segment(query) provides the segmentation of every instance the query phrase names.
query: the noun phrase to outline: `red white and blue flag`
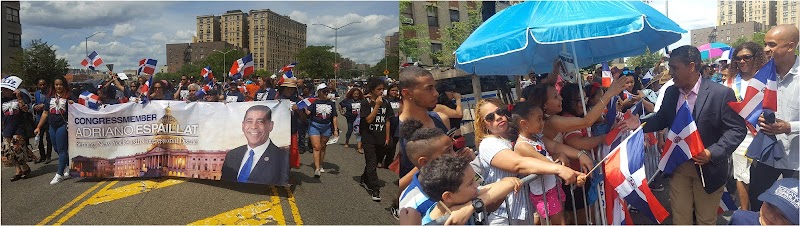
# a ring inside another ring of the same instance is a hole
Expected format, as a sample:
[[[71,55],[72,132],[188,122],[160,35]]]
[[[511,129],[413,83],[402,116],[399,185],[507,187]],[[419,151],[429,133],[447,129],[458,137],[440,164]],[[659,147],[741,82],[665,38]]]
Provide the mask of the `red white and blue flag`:
[[[201,71],[201,75],[204,79],[204,82],[208,83],[210,81],[214,78],[210,65],[208,65],[208,66],[202,69]]]
[[[298,109],[304,109],[310,106],[315,102],[317,98],[306,98],[297,103]]]
[[[214,87],[215,83],[213,81],[209,81],[208,83],[204,85],[202,89],[203,89],[203,91],[207,92]]]
[[[139,92],[140,90],[140,93],[146,96],[150,95],[149,94],[149,88],[152,86],[153,82],[153,77],[155,76],[150,76],[150,77],[144,84],[140,85]]]
[[[78,103],[87,107],[94,110],[98,110],[100,105],[100,100],[99,96],[95,94],[88,91],[85,91],[79,95]]]
[[[603,62],[602,65],[602,86],[605,87],[609,87],[613,80],[613,78],[611,70],[610,70],[607,62]]]
[[[281,69],[281,72],[285,72],[284,77],[288,78],[292,78],[293,76],[293,68],[296,66],[297,62],[294,62],[290,64],[285,66]]]
[[[103,62],[103,60],[101,59],[96,51],[94,51],[86,57],[81,63],[84,67],[88,67],[91,70],[95,70],[96,67],[100,66]]]
[[[249,54],[244,57],[237,60],[237,61],[233,62],[232,66],[229,72],[230,72],[231,77],[235,79],[240,79],[248,76],[254,72],[254,64],[252,56],[252,54]]]
[[[141,60],[140,59],[139,66],[137,71],[137,75],[149,74],[150,75],[154,74],[157,66],[157,60],[153,59],[146,58]]]
[[[743,100],[740,102],[729,102],[728,105],[751,125],[756,130],[750,129],[754,133],[759,130],[758,119],[764,109],[769,109],[777,112],[777,80],[776,69],[774,59],[771,59],[760,69],[748,83]]]
[[[653,78],[654,78],[652,72],[653,72],[653,68],[651,68],[642,78],[642,84],[646,86],[647,85],[648,85]]]
[[[718,214],[720,214],[727,211],[736,210],[738,209],[731,195],[725,186],[723,186],[724,192],[720,201],[719,207],[718,210]]]
[[[648,184],[644,166],[645,156],[643,127],[639,127],[614,150],[609,155],[604,168],[607,186],[613,187],[617,194],[629,204],[639,210],[641,214],[647,217],[653,221],[660,224],[669,214],[651,192]]]
[[[658,166],[661,171],[670,174],[680,165],[687,161],[696,155],[704,151],[705,148],[694,120],[688,107],[688,103],[684,102],[681,106],[676,114],[672,125],[667,135],[665,144]]]

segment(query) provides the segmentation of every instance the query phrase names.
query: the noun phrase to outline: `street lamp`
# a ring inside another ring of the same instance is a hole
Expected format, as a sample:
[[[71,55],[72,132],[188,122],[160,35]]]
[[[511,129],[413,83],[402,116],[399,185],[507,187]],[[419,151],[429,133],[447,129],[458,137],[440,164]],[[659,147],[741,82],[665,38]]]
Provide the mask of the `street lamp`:
[[[384,49],[385,53],[384,55],[385,66],[385,70],[388,70],[388,53],[386,51],[387,51],[385,47],[386,43],[385,39],[380,37],[380,36],[376,37],[373,37],[380,40],[381,40],[384,45],[385,50]]]
[[[91,35],[86,37],[85,40],[85,53],[88,58],[89,53],[88,55],[88,39],[100,33],[105,33],[102,31],[98,31],[96,32]]]
[[[234,50],[232,49],[224,52],[217,50],[213,50],[211,51],[222,53],[223,55],[223,66],[222,64],[223,68],[224,68],[226,64],[226,54]],[[223,80],[224,81],[226,82],[227,80],[227,76],[225,76]]]
[[[334,51],[337,56],[335,56],[335,65],[337,68],[336,67],[334,71],[335,73],[335,80],[338,79],[338,54],[337,48],[338,42],[338,30],[343,28],[349,25],[357,23],[362,23],[359,21],[355,21],[342,26],[338,27],[335,28],[324,24],[312,24],[314,25],[318,25],[326,27],[335,31],[335,36]]]

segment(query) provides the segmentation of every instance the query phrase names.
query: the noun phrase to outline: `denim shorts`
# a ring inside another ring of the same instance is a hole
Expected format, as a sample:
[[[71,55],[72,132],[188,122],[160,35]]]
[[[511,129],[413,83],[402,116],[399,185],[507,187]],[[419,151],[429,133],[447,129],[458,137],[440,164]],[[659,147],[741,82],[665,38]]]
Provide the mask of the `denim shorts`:
[[[310,136],[323,136],[330,137],[332,134],[331,124],[322,124],[311,121],[309,125],[308,134]]]

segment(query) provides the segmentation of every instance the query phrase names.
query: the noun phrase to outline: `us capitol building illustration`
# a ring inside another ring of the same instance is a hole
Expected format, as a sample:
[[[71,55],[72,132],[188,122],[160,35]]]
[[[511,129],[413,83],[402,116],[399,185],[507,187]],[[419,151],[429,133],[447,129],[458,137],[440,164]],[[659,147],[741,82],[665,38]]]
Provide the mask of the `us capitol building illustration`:
[[[184,138],[173,133],[161,131],[155,134],[154,141],[145,152],[129,156],[122,156],[110,159],[95,157],[75,156],[72,160],[70,175],[81,177],[157,177],[168,176],[185,177],[216,180],[220,179],[222,166],[228,150],[201,150],[189,151],[183,143]],[[159,119],[158,123],[165,126],[172,126],[172,128],[179,128],[179,122],[171,113],[171,109],[167,106],[164,116]]]

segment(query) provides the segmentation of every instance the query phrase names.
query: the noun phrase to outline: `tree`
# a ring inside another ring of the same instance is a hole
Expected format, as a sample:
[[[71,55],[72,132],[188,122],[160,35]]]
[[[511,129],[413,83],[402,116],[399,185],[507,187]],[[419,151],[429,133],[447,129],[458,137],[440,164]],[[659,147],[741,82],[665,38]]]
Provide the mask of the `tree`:
[[[662,56],[661,54],[657,52],[651,53],[649,49],[650,48],[646,49],[646,50],[644,54],[632,57],[631,57],[626,61],[626,65],[630,68],[634,68],[638,66],[644,68],[649,68],[654,66],[660,60]]]
[[[332,46],[308,46],[297,53],[296,58],[298,63],[295,67],[296,71],[301,71],[303,76],[307,78],[332,78],[334,73],[334,60],[337,56],[337,54],[331,51]],[[344,72],[341,69],[340,67],[340,72]]]
[[[31,40],[31,41],[22,51],[18,51],[12,58],[11,64],[9,64],[10,72],[23,79],[23,85],[28,86],[32,86],[40,79],[45,79],[51,82],[57,76],[64,76],[67,72],[69,64],[65,58],[57,58],[53,47],[40,39]]]
[[[737,38],[734,42],[730,43],[731,47],[735,48],[746,42],[751,41],[752,41],[759,44],[760,46],[764,46],[764,41],[765,33],[767,32],[757,32],[752,35],[748,37],[749,36],[745,36]]]
[[[399,49],[406,57],[410,57],[414,61],[418,61],[422,55],[431,55],[431,48],[430,50],[431,43],[428,30],[423,21],[413,22],[413,18],[408,18],[405,14],[401,13],[400,18],[401,25],[399,30],[401,35],[403,36],[399,41]],[[400,1],[400,12],[403,12],[409,9],[412,5],[411,1]]]
[[[394,79],[398,79],[399,60],[397,56],[392,55],[388,57],[384,57],[381,61],[375,64],[375,65],[368,69],[367,74],[377,76],[384,76],[383,72],[385,69],[389,71],[389,77]],[[388,59],[388,65],[386,62]]]
[[[468,8],[468,16],[466,21],[453,22],[451,27],[448,27],[441,30],[441,36],[440,40],[442,43],[442,50],[436,53],[432,53],[432,57],[436,59],[444,65],[451,66],[455,65],[455,56],[453,53],[482,22],[480,4],[475,4],[476,8]]]

